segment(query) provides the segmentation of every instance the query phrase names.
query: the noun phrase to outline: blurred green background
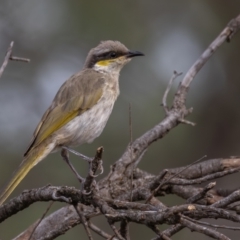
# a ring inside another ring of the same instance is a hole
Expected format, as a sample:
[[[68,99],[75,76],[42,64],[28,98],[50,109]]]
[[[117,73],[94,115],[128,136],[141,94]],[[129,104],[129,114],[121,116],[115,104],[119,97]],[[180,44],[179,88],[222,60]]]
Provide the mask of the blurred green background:
[[[15,42],[13,54],[17,56],[31,58],[31,63],[10,62],[0,81],[0,187],[6,182],[22,160],[22,156],[30,141],[33,132],[42,115],[51,102],[60,85],[74,73],[81,69],[88,51],[102,40],[119,40],[130,49],[144,52],[146,57],[137,58],[125,67],[120,78],[121,94],[103,134],[90,145],[83,145],[77,149],[88,156],[93,156],[97,147],[104,146],[104,160],[105,174],[109,171],[109,167],[121,156],[129,141],[128,112],[130,102],[132,106],[132,122],[134,139],[159,122],[165,116],[160,105],[164,90],[174,70],[185,73],[208,45],[219,33],[233,17],[240,13],[240,1],[210,0],[147,1],[87,0],[40,0],[0,0],[0,65],[11,40]],[[196,127],[182,125],[173,130],[164,138],[151,146],[140,164],[141,168],[156,174],[164,168],[176,167],[188,164],[205,155],[209,158],[224,157],[240,154],[240,33],[229,44],[225,43],[200,72],[191,87],[187,102],[189,107],[194,107],[194,112],[188,119],[197,123]],[[25,189],[41,187],[49,183],[53,185],[66,185],[79,187],[78,182],[57,153],[49,156],[32,170],[11,196],[15,196]],[[49,203],[38,203],[0,224],[0,240],[10,239],[22,231],[33,222],[40,218]],[[149,239],[155,235],[146,228],[132,223],[131,228],[132,239]],[[88,239],[82,227],[78,226],[57,239]],[[238,174],[217,181],[219,187],[235,188],[240,186]],[[184,230],[171,239],[210,239],[202,235]],[[72,160],[82,177],[86,172],[87,164],[71,155]],[[175,197],[164,200],[169,206],[181,201]],[[228,236],[232,239],[239,239],[239,233],[227,231]],[[170,100],[181,78],[177,78],[170,95]],[[96,223],[102,228],[104,220],[96,219]],[[52,211],[64,205],[56,204]],[[95,239],[102,239],[95,235]]]

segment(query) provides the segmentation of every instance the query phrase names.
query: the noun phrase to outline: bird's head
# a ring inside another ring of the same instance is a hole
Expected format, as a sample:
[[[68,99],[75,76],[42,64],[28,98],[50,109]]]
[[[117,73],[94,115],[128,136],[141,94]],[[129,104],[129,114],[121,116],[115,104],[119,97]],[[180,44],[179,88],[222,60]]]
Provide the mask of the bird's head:
[[[131,57],[139,56],[143,56],[144,54],[138,51],[131,51],[118,41],[113,41],[109,40],[107,41],[103,41],[96,47],[90,50],[85,63],[85,68],[92,68],[98,71],[104,72],[108,73],[109,71],[110,73],[115,72],[119,73],[123,66],[127,63],[133,58]]]

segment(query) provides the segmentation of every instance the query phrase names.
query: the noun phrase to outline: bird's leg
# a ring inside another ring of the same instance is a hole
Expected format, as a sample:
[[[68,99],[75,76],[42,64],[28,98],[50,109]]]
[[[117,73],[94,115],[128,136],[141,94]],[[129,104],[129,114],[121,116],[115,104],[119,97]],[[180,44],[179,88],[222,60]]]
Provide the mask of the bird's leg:
[[[88,157],[70,148],[65,146],[62,146],[62,149],[64,149],[80,157],[84,160],[90,162],[92,162],[93,158]]]
[[[62,149],[64,149],[80,157],[84,160],[88,162],[89,164],[89,172],[90,176],[94,177],[94,178],[102,174],[103,172],[103,168],[101,164],[100,168],[100,173],[96,175],[93,174],[92,169],[92,162],[94,159],[95,158],[91,158],[84,155],[68,147],[64,146],[62,146]]]
[[[68,150],[64,147],[62,147],[61,154],[61,155],[63,159],[68,165],[75,175],[81,184],[85,182],[85,179],[79,175],[75,168],[73,166],[69,159],[69,157]]]

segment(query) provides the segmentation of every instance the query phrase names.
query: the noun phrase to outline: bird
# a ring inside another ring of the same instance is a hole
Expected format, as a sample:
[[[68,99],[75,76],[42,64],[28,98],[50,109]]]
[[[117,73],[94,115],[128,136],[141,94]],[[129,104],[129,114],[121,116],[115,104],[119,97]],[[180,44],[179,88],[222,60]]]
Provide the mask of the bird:
[[[62,149],[65,147],[72,147],[81,145],[85,143],[90,143],[101,134],[108,120],[113,108],[115,102],[120,92],[119,87],[119,74],[124,65],[128,63],[133,57],[140,56],[144,56],[143,52],[129,50],[125,45],[118,41],[108,40],[101,42],[94,48],[89,51],[82,70],[72,76],[60,87],[51,104],[42,117],[33,134],[32,140],[24,155],[23,160],[9,181],[3,189],[0,195],[0,206],[4,203],[9,196],[32,168],[51,153]]]

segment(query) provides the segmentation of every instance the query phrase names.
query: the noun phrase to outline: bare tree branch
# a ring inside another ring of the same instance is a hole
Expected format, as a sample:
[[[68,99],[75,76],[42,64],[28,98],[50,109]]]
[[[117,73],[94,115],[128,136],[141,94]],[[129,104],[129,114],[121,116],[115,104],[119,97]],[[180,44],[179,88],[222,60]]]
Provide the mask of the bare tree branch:
[[[190,229],[190,230],[199,232],[204,234],[212,238],[220,240],[231,240],[231,239],[227,237],[223,234],[216,231],[212,229],[204,227],[191,221],[187,220],[187,219],[182,217],[180,221],[182,225]]]
[[[13,41],[11,42],[6,54],[2,65],[0,69],[0,79],[8,63],[10,56],[11,56],[14,43]]]
[[[1,67],[0,68],[0,79],[7,65],[9,60],[18,61],[25,62],[29,63],[27,62],[30,62],[30,59],[20,57],[12,56],[12,52],[14,44],[14,42],[12,41],[9,46],[9,48],[8,48],[3,62]]]

